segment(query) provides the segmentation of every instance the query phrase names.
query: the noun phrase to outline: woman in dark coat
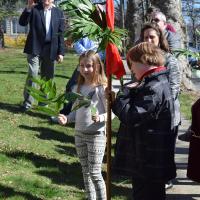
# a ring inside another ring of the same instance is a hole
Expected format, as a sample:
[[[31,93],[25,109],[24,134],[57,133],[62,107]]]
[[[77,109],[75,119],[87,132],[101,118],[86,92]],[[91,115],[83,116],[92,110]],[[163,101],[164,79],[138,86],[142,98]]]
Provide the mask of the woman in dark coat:
[[[168,72],[165,67],[163,67],[165,61],[162,51],[152,43],[144,42],[130,49],[127,55],[127,63],[132,72],[138,80],[138,84],[136,85],[130,83],[123,87],[115,99],[113,97],[112,110],[121,122],[117,138],[113,168],[114,172],[120,175],[125,175],[133,178],[133,196],[134,200],[165,200],[165,183],[170,180],[176,177],[176,169],[174,159],[174,148],[176,136],[174,132],[174,126],[173,122],[174,108],[173,101],[168,80]]]

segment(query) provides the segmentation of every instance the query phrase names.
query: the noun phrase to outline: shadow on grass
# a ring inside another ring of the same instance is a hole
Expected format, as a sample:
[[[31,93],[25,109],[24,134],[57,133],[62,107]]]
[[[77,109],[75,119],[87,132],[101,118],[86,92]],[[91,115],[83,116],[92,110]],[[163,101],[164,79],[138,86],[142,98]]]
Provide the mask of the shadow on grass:
[[[62,145],[56,145],[56,149],[55,149],[58,153],[63,154],[67,156],[72,156],[76,157],[77,156],[76,151],[77,150],[73,147],[66,146]]]
[[[25,125],[21,125],[18,127],[22,129],[34,131],[39,133],[39,135],[37,135],[37,137],[43,140],[54,140],[59,141],[65,143],[73,143],[74,145],[74,137],[72,136],[67,135],[62,132],[57,131],[53,129],[44,127],[32,127]]]
[[[25,114],[26,114],[30,116],[38,118],[38,117],[42,119],[47,119],[48,121],[49,116],[45,114],[37,112],[33,110],[30,110],[24,113]]]
[[[18,196],[19,199],[19,196],[25,198],[23,199],[32,200],[42,200],[41,198],[35,197],[32,195],[26,192],[22,192],[16,191],[12,188],[7,186],[1,185],[0,186],[0,198],[6,199],[10,197],[11,198],[16,197],[14,196]]]
[[[78,188],[81,189],[85,186],[83,186],[83,181],[80,164],[78,162],[68,163],[62,162],[56,159],[53,159],[49,158],[39,155],[37,155],[31,152],[30,153],[19,151],[17,152],[4,152],[5,155],[11,158],[18,159],[25,159],[32,162],[35,166],[37,168],[43,168],[41,169],[35,170],[35,173],[41,176],[43,176],[49,178],[54,184],[65,185],[73,186]],[[125,186],[121,185],[112,184],[112,195],[115,196],[131,196],[131,188],[123,187]],[[119,180],[118,178],[118,182],[123,182]],[[104,176],[105,178],[105,173]]]
[[[14,69],[10,69],[12,70],[0,70],[0,74],[23,74],[27,75],[27,72],[23,71],[17,71]]]
[[[44,119],[48,119],[48,116],[44,114],[38,112],[34,112],[30,110],[24,113],[25,112],[21,112],[21,109],[19,104],[12,104],[0,102],[0,110],[5,110],[12,113],[19,113],[26,114],[33,117],[38,117]]]
[[[19,113],[20,111],[20,105],[16,104],[12,104],[0,102],[0,110],[5,110],[9,112],[15,113]]]
[[[58,125],[61,126],[63,125],[59,125],[56,121],[56,123],[51,121],[49,118],[48,123],[49,125],[53,126],[56,125],[54,126]],[[67,127],[74,128],[75,126],[75,124],[73,123],[68,123],[70,124],[66,124],[65,127]]]
[[[48,178],[52,181],[52,183],[63,185],[69,185],[74,186],[80,189],[83,188],[82,179],[81,168],[79,163],[77,162],[69,163],[65,163],[60,161],[56,159],[48,158],[44,156],[40,155],[37,155],[31,152],[30,153],[19,151],[15,151],[17,152],[5,152],[5,155],[12,158],[17,159],[25,159],[32,162],[36,168],[43,168],[43,169],[35,171],[36,174],[47,177]]]

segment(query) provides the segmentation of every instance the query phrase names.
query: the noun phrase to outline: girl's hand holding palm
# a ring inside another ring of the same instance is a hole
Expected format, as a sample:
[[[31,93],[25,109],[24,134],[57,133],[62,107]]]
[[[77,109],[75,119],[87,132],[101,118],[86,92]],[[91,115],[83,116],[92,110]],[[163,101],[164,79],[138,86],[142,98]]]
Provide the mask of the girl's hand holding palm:
[[[95,122],[99,122],[100,120],[100,119],[99,115],[95,114],[96,115],[92,115],[92,120]]]
[[[59,114],[58,116],[58,120],[59,124],[64,125],[68,124],[67,123],[67,117],[64,115],[63,114]]]

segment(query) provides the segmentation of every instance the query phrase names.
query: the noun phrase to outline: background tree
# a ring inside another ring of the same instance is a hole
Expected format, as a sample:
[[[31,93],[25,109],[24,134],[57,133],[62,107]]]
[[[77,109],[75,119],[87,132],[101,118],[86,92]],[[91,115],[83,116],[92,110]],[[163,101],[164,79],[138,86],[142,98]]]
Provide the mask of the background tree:
[[[17,12],[19,8],[23,8],[26,4],[26,0],[0,0],[0,24],[4,18],[5,20],[5,17],[13,16],[18,15],[18,12]]]
[[[4,48],[4,33],[3,26],[2,24],[4,19],[13,13],[12,8],[11,11],[8,5],[12,5],[10,4],[12,3],[4,0],[1,1],[0,2],[0,48]]]
[[[178,34],[181,36],[182,40],[182,45],[181,43],[182,48],[186,48],[187,41],[186,32],[186,27],[183,19],[182,10],[182,4],[181,0],[161,0],[159,1],[155,0],[151,0],[151,4],[154,6],[159,8],[166,16],[168,22],[172,24],[175,28]],[[191,70],[185,57],[184,56],[180,56],[179,59],[181,69],[182,77],[182,84],[183,84],[185,88],[194,90],[194,87],[191,81]]]
[[[135,42],[138,38],[140,31],[142,23],[143,25],[143,20],[141,16],[142,3],[141,0],[128,0],[127,3],[127,9],[125,23],[125,28],[128,30],[129,34],[128,46],[133,46]]]
[[[187,29],[187,30],[191,30],[186,33],[192,37],[192,38],[191,42],[193,47],[197,48],[197,44],[199,40],[199,36],[196,31],[196,29],[198,29],[200,25],[199,18],[200,20],[200,0],[183,0],[182,3],[182,8],[183,14],[185,18]]]
[[[182,4],[181,0],[141,0],[127,0],[127,7],[126,20],[125,27],[129,32],[129,45],[132,46],[139,36],[141,25],[145,22],[145,18],[144,17],[148,8],[151,6],[159,8],[166,16],[167,17],[167,21],[173,25],[179,35],[181,36],[182,40],[182,45],[181,43],[182,48],[185,48],[187,43],[186,31],[186,27],[185,23],[183,19],[182,10]],[[191,70],[188,65],[186,60],[183,56],[179,58],[182,74],[182,82],[186,88],[190,89],[194,88],[191,81],[190,80],[191,74]]]
[[[0,48],[3,47],[4,47],[4,34],[3,25],[3,21],[5,18],[19,15],[18,11],[17,13],[17,9],[19,9],[23,4],[23,8],[26,1],[24,0],[1,0],[0,3],[0,30],[1,28],[0,33]]]
[[[0,49],[3,48],[4,48],[4,31],[2,27],[0,25]]]
[[[24,2],[23,1],[15,0],[1,0],[0,3],[0,24],[4,18],[5,20],[5,17],[16,15],[16,5],[19,5],[20,2]]]
[[[186,41],[186,27],[183,18],[182,14],[182,10],[181,1],[179,0],[161,0],[159,1],[155,0],[151,0],[151,4],[156,7],[158,7],[161,11],[162,12],[166,15],[167,21],[173,25],[178,33],[179,34],[181,35],[182,39],[182,40],[185,45]],[[182,47],[184,47],[183,43],[182,45]]]

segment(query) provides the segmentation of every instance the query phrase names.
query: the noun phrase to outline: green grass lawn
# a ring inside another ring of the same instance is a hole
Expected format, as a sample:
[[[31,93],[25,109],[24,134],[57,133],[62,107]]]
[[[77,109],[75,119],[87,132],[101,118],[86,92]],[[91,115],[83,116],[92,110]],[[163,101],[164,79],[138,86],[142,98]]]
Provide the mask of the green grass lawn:
[[[194,102],[199,98],[199,94],[192,92],[182,92],[179,99],[180,99],[181,109],[181,113],[183,113],[183,114],[186,118],[187,119],[191,120],[191,107]]]
[[[19,111],[19,106],[23,99],[23,89],[27,73],[27,68],[26,57],[23,53],[23,49],[6,49],[0,52],[0,116],[0,199],[17,200],[46,200],[50,199],[57,200],[79,200],[84,199],[83,183],[80,165],[77,158],[74,145],[74,131],[73,126],[64,127],[57,125],[51,124],[47,115],[34,111],[30,111],[25,114]],[[66,54],[64,63],[56,65],[56,71],[55,80],[60,92],[64,92],[66,83],[70,77],[77,63],[77,56],[73,54]],[[112,199],[116,200],[121,199],[130,199],[131,193],[130,184],[130,180],[112,178]],[[118,127],[118,121],[114,119],[113,130],[116,131]]]

